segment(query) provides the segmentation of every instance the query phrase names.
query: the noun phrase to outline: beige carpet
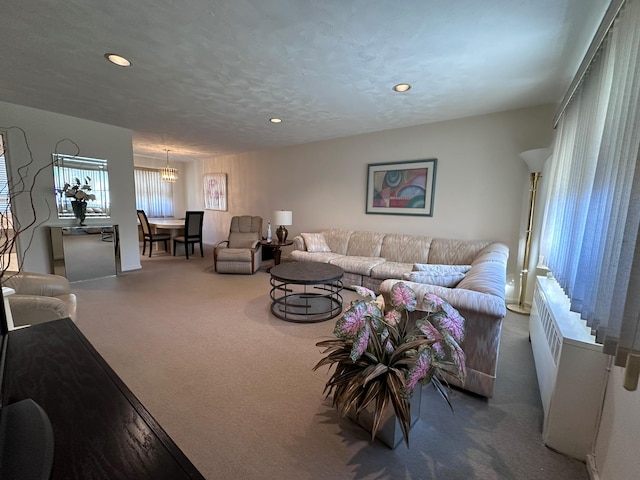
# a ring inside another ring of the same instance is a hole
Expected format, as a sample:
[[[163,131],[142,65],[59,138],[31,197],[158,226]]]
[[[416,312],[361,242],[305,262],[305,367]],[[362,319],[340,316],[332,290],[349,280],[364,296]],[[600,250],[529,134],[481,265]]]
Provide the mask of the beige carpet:
[[[204,259],[197,255],[189,260],[160,253],[142,259],[143,269],[116,277],[73,284],[79,300],[79,327],[207,479],[588,479],[584,464],[545,448],[540,437],[542,414],[526,327],[528,318],[509,313],[505,321],[496,397],[488,400],[459,391],[451,392],[455,410],[452,414],[431,388],[424,389],[421,420],[412,428],[410,450],[402,444],[393,451],[379,442],[370,443],[367,432],[345,419],[340,419],[322,394],[328,371],[310,371],[321,356],[315,343],[332,332],[334,321],[312,324],[287,323],[270,315],[269,276],[264,270],[252,275],[219,275],[213,272],[211,251],[206,251]],[[353,292],[345,291],[346,301],[357,297]]]

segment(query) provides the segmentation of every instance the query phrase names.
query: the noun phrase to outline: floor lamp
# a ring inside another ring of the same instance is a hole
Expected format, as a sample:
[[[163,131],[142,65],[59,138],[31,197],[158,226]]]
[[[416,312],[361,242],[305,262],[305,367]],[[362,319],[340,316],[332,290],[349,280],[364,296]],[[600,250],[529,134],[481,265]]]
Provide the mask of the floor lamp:
[[[508,304],[507,307],[510,311],[521,314],[529,315],[531,308],[525,304],[530,257],[531,243],[531,239],[536,203],[536,195],[538,183],[541,177],[541,172],[547,159],[549,158],[551,152],[550,148],[541,148],[525,151],[520,153],[520,157],[526,162],[530,173],[530,185],[529,208],[527,227],[525,233],[525,246],[523,263],[520,278],[519,302],[516,304]]]

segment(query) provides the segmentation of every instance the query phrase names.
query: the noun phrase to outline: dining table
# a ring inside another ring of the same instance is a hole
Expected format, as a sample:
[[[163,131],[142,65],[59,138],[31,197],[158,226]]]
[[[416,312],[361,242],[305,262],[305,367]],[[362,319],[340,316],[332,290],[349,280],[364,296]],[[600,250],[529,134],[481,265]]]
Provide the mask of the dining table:
[[[154,234],[160,231],[168,231],[170,235],[170,252],[173,256],[173,239],[177,236],[184,235],[185,219],[165,218],[149,218],[149,224]]]

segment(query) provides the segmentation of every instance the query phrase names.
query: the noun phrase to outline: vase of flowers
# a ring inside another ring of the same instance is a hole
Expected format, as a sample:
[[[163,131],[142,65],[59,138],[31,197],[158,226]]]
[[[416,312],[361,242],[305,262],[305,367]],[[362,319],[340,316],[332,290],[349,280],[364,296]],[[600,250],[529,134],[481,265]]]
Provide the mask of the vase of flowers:
[[[324,365],[336,366],[325,387],[326,396],[333,395],[333,406],[337,408],[340,415],[358,419],[362,415],[370,416],[370,420],[360,423],[365,425],[369,423],[373,441],[386,420],[390,410],[395,416],[405,442],[409,447],[409,431],[412,424],[411,400],[415,390],[419,392],[421,385],[431,384],[452,408],[443,378],[448,374],[463,382],[465,374],[465,356],[460,346],[464,335],[464,320],[455,308],[434,294],[428,294],[423,301],[428,310],[424,316],[409,315],[417,308],[416,294],[406,283],[398,282],[393,286],[389,296],[389,305],[385,305],[384,298],[363,287],[353,287],[364,299],[353,302],[337,322],[333,332],[336,338],[317,342],[325,356],[314,366],[313,371]],[[397,445],[388,443],[392,448]]]
[[[96,199],[95,195],[90,193],[92,189],[89,183],[91,179],[88,175],[85,179],[84,185],[77,176],[72,184],[66,182],[61,192],[68,198],[72,198],[71,205],[75,218],[79,219],[79,225],[85,225],[84,221],[86,216],[87,201]]]

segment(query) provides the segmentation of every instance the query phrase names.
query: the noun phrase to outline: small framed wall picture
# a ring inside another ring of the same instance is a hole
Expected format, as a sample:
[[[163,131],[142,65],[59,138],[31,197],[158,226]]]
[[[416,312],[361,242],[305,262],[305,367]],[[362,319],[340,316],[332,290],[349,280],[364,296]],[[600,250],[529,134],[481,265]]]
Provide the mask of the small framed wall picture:
[[[366,214],[381,214],[402,215],[433,216],[437,159],[385,163],[368,164]]]
[[[204,189],[204,197],[205,209],[225,211],[227,210],[227,173],[212,173],[210,174],[205,174],[203,179]]]

